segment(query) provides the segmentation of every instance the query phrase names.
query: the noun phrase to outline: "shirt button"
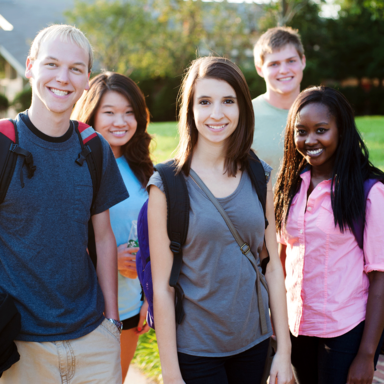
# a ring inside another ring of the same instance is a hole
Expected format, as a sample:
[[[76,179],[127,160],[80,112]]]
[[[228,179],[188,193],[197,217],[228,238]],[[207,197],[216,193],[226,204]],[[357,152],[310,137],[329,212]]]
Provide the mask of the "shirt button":
[[[322,188],[323,187],[318,187],[318,190],[321,190]]]
[[[303,232],[302,228],[300,231],[301,235]]]
[[[310,211],[313,209],[311,207],[307,207],[307,210]]]

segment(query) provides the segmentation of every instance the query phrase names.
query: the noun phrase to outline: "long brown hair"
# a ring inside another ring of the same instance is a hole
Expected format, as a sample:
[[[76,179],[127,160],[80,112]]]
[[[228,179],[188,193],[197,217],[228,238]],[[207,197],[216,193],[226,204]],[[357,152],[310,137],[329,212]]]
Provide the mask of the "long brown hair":
[[[183,81],[179,96],[180,109],[179,114],[179,131],[180,139],[175,159],[179,173],[182,169],[186,175],[189,175],[193,151],[197,142],[198,132],[195,123],[193,111],[193,104],[194,92],[196,80],[204,78],[208,78],[220,80],[227,82],[235,91],[239,107],[239,119],[238,126],[229,138],[228,143],[224,166],[225,171],[230,176],[236,176],[238,169],[242,171],[247,168],[249,161],[249,152],[253,141],[254,125],[254,116],[250,93],[244,76],[239,68],[233,62],[221,57],[204,57],[193,61],[186,74]]]
[[[104,94],[109,91],[118,92],[128,100],[133,110],[137,124],[136,132],[124,147],[123,152],[124,156],[133,172],[144,188],[153,173],[153,164],[150,157],[150,144],[152,139],[147,131],[147,127],[149,123],[149,112],[146,105],[144,96],[133,80],[121,74],[110,72],[106,72],[96,76],[90,81],[90,90],[83,95],[76,105],[71,117],[94,127],[94,120]]]

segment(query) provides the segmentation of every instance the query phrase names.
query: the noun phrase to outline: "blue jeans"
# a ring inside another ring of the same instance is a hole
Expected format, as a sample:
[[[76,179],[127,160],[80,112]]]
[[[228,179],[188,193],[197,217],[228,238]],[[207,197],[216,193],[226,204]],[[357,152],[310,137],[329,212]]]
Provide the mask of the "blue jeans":
[[[219,357],[204,357],[194,356],[182,353],[178,353],[179,364],[182,376],[186,384],[259,384],[262,377],[268,349],[269,338],[248,350],[233,356]]]
[[[292,351],[292,365],[297,384],[346,384],[349,368],[354,359],[357,354],[364,328],[364,321],[350,331],[343,335],[331,338],[323,338],[304,336],[294,337],[291,333]],[[375,368],[379,355],[379,347],[374,360]],[[381,346],[383,341],[384,333],[379,344]]]

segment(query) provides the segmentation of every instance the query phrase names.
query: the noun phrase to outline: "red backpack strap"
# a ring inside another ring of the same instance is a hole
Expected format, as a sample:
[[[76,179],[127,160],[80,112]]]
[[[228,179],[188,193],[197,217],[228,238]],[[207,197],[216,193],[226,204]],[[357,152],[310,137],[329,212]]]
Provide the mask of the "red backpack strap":
[[[17,156],[13,151],[12,153],[12,148],[16,145],[17,139],[17,130],[14,120],[2,119],[0,121],[0,205],[4,199],[8,189],[14,170],[16,164]]]
[[[17,130],[16,125],[14,121],[10,119],[1,119],[0,122],[0,133],[16,144],[17,136]]]

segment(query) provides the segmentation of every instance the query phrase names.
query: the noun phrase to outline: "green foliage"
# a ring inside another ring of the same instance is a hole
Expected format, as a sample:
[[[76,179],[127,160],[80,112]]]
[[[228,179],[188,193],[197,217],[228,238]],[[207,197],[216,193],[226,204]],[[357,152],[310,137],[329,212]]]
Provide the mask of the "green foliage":
[[[7,97],[3,94],[0,94],[0,111],[2,111],[7,110],[9,106],[9,102]]]
[[[148,377],[154,380],[159,383],[162,383],[161,365],[160,361],[155,331],[151,329],[149,332],[140,336],[135,354],[133,359],[133,363],[139,367],[146,375]]]
[[[174,152],[178,144],[179,138],[178,133],[177,122],[165,122],[163,123],[151,123],[148,128],[149,133],[154,136],[155,147],[152,152],[153,158],[154,163],[162,162],[172,158],[174,156]]]
[[[32,96],[32,89],[29,87],[25,88],[21,92],[17,93],[12,103],[17,112],[21,112],[29,108],[31,104]]]

